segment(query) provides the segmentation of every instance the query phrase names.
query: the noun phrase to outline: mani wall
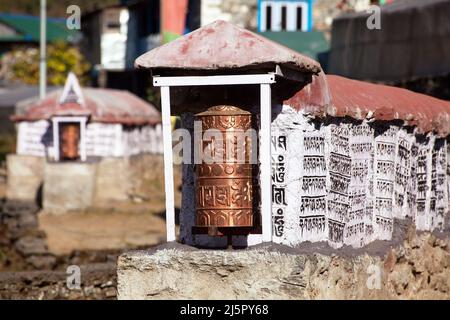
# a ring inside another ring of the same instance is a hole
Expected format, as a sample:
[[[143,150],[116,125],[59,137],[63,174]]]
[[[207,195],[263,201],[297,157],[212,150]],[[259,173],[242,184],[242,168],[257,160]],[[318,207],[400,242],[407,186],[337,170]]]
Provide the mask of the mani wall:
[[[358,121],[339,118],[319,120],[312,120],[302,112],[297,112],[288,106],[284,106],[282,111],[273,122],[272,132],[273,232],[274,242],[294,246],[305,241],[327,241],[333,248],[345,245],[361,247],[375,240],[391,240],[394,226],[393,219],[411,218],[418,230],[440,231],[444,229],[449,208],[450,150],[447,140],[432,134],[417,134],[414,129],[385,121]]]
[[[375,240],[391,240],[394,229],[394,219],[411,219],[419,231],[443,231],[448,222],[450,177],[450,146],[446,138],[432,132],[422,133],[415,126],[405,125],[403,121],[383,121],[372,118],[358,120],[347,117],[315,117],[303,110],[298,111],[285,103],[272,117],[272,194],[273,242],[294,247],[305,241],[317,242],[324,241],[336,249],[344,245],[362,247]],[[190,228],[194,225],[195,209],[194,199],[195,189],[194,165],[183,164],[182,204],[180,218],[180,239],[182,243],[209,247],[224,246],[227,239],[200,235],[193,235]],[[233,245],[253,245],[261,242],[261,235],[234,236]],[[182,127],[193,133],[193,113],[184,113],[181,118]]]
[[[163,149],[162,142],[162,129],[161,124],[154,125],[134,126],[125,126],[121,124],[95,123],[88,123],[86,129],[86,150],[87,156],[108,157],[115,157],[130,156],[145,153],[161,154]],[[51,123],[45,119],[38,121],[23,121],[18,124],[17,154],[22,155],[29,155],[42,157],[52,154],[53,140],[53,133]]]

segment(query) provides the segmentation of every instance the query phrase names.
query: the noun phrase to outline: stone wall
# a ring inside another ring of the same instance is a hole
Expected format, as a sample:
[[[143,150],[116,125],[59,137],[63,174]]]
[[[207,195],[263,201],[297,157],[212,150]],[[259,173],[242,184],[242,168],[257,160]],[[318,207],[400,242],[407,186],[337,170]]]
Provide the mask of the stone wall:
[[[148,194],[150,185],[157,188],[163,188],[164,180],[164,163],[162,155],[157,155],[145,154],[147,155],[134,156],[129,158],[128,169],[129,167],[128,175],[129,173],[128,179],[133,182],[130,186],[128,193],[131,198],[138,197],[144,199],[149,199],[151,195]]]
[[[57,214],[75,210],[85,210],[93,205],[97,172],[97,163],[85,163],[71,162],[51,163],[47,162],[45,166],[43,193],[43,207],[46,212]]]
[[[163,181],[163,156],[158,154],[141,154],[128,157],[106,157],[84,163],[78,162],[48,162],[42,157],[17,155],[8,155],[7,170],[7,199],[42,202],[44,209],[52,213],[62,213],[73,210],[83,210],[93,207],[106,207],[111,206],[111,201],[128,201],[136,197],[147,198],[145,186],[147,182]]]
[[[35,201],[42,185],[44,168],[45,162],[45,158],[32,156],[28,156],[13,154],[9,154],[7,157],[7,190],[6,195],[8,199],[26,201]]]
[[[116,299],[116,266],[117,252],[74,252],[67,256],[55,256],[48,251],[45,233],[38,228],[38,219],[37,215],[39,208],[32,202],[0,201],[0,299]],[[80,288],[68,289],[67,280],[68,275],[65,269],[70,265],[80,266],[81,278]]]
[[[228,251],[220,250],[197,250],[190,247],[177,244],[164,246],[152,252],[144,251],[127,252],[118,258],[118,299],[320,299],[450,299],[450,242],[448,236],[441,235],[438,237],[429,233],[416,234],[414,228],[410,228],[403,239],[398,245],[382,242],[376,244],[364,251],[355,249],[333,250],[325,244],[315,245],[308,245],[294,249],[283,246],[272,245],[253,249]]]
[[[104,158],[98,163],[97,172],[95,196],[93,203],[94,206],[104,206],[110,204],[109,201],[127,201],[135,197],[146,198],[150,196],[145,194],[144,184],[148,182],[153,182],[156,180],[163,181],[163,155],[145,154],[124,158]]]
[[[4,268],[8,269],[12,265],[25,269],[31,269],[52,268],[56,262],[56,258],[48,251],[45,233],[38,229],[38,219],[37,215],[39,208],[32,202],[10,201],[0,201],[0,270]]]
[[[129,178],[129,169],[130,171],[129,160],[126,158],[122,159],[114,158],[103,158],[100,162],[96,163],[96,171],[95,192],[94,199],[88,205],[92,205],[97,202],[100,205],[105,204],[112,200],[120,201],[124,201],[128,200],[128,191],[133,183]]]

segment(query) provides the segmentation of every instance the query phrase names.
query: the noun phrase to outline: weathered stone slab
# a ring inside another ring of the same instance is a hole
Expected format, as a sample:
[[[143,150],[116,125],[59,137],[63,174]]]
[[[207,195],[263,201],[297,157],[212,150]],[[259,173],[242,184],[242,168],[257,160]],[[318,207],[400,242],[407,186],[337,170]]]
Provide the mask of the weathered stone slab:
[[[222,250],[198,250],[191,247],[177,244],[167,244],[153,251],[134,251],[123,254],[118,260],[118,299],[409,299],[413,298],[436,299],[450,299],[450,242],[448,236],[439,238],[429,233],[416,234],[410,231],[403,245],[392,248],[387,247],[382,255],[371,255],[358,249],[349,248],[337,250],[317,246],[306,249],[299,249],[276,245],[262,247],[255,249],[226,251]]]

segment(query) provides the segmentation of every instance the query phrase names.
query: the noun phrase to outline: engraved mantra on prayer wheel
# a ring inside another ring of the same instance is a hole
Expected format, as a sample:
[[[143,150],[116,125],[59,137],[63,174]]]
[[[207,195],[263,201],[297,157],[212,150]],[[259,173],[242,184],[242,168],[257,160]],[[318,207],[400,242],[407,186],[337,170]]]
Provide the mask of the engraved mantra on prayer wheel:
[[[202,113],[196,115],[196,120],[202,122],[202,140],[195,143],[200,143],[200,151],[213,157],[215,163],[207,162],[202,158],[202,164],[196,164],[196,227],[253,227],[253,198],[251,151],[251,137],[241,134],[251,128],[251,113],[232,106],[215,106]],[[220,132],[221,139],[204,139],[204,132],[209,129],[214,129]],[[216,159],[221,159],[219,163]]]

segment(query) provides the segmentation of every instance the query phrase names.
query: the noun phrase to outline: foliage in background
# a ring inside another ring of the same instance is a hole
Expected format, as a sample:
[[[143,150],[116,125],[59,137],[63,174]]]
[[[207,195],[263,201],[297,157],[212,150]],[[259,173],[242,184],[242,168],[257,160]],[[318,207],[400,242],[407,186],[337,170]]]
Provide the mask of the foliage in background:
[[[150,85],[147,90],[147,100],[152,104],[156,107],[155,108],[161,111],[160,98],[160,88],[158,87],[154,87],[151,85]]]
[[[82,14],[105,6],[121,3],[119,0],[75,0],[47,0],[47,15],[50,17],[63,17],[67,16],[66,10],[68,6],[75,4],[81,8]],[[40,0],[0,0],[0,12],[17,13],[35,15],[39,15],[40,11]]]
[[[68,72],[74,72],[82,84],[87,84],[88,78],[87,73],[91,67],[86,61],[84,57],[80,52],[78,48],[71,46],[65,42],[60,41],[47,46],[47,83],[50,85],[59,86],[64,85]],[[21,82],[30,85],[38,85],[39,81],[39,50],[35,48],[18,48],[6,54],[2,58],[2,76],[11,81]]]

